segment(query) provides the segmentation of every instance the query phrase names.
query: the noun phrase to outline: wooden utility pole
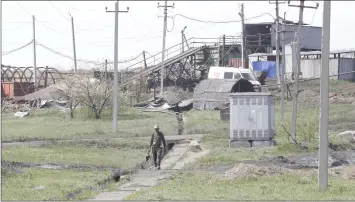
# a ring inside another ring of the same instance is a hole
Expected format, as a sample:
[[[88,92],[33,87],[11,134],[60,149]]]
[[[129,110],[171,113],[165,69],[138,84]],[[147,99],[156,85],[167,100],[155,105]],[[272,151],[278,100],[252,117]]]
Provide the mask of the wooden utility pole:
[[[108,77],[107,72],[107,59],[105,59],[105,79],[109,78]]]
[[[296,136],[297,114],[297,105],[299,90],[299,75],[301,59],[301,53],[300,55],[301,49],[302,28],[303,22],[303,14],[304,8],[313,8],[317,9],[318,8],[318,4],[317,3],[317,7],[312,7],[306,6],[304,5],[305,1],[306,0],[301,0],[299,6],[289,4],[289,6],[298,7],[300,6],[298,27],[296,35],[297,41],[295,45],[296,57],[296,66],[294,71],[294,75],[295,81],[293,95],[292,119],[292,126],[290,142],[295,145]]]
[[[242,38],[241,41],[242,41],[241,46],[242,52],[241,50],[242,64],[242,68],[244,68],[245,60],[244,62],[245,58],[245,31],[244,14],[244,5],[242,2],[241,7],[241,12],[239,14],[241,18],[241,34],[242,32],[241,37]]]
[[[72,15],[71,17],[72,33],[73,48],[74,64],[74,73],[77,73],[77,66],[76,53],[75,38],[74,22]]]
[[[330,43],[330,37],[331,5],[331,1],[324,1],[323,16],[323,24],[322,57],[321,79],[320,82],[320,96],[321,98],[320,103],[321,107],[320,112],[319,142],[318,181],[320,191],[325,191],[328,186],[328,137],[329,105],[329,65]]]
[[[127,11],[119,11],[119,6],[118,1],[116,1],[115,6],[115,11],[108,11],[106,6],[106,12],[114,12],[115,14],[114,43],[114,76],[113,95],[113,124],[112,128],[113,132],[117,132],[118,111],[118,16],[119,12],[123,12],[127,13],[129,9],[127,6]]]
[[[145,69],[147,69],[147,65],[145,52],[144,50],[143,52],[144,66]]]
[[[36,58],[36,42],[35,21],[35,17],[33,14],[32,18],[33,22],[33,58],[34,56],[33,61],[33,76],[34,88],[36,91],[37,85],[37,75]]]
[[[174,8],[174,3],[172,6],[168,6],[167,4],[167,0],[165,0],[165,2],[164,6],[160,6],[158,2],[158,8],[163,7],[164,9],[164,18],[163,35],[162,53],[161,72],[160,70],[161,78],[161,88],[160,93],[163,93],[163,89],[164,73],[164,67],[165,63],[164,59],[165,55],[166,35],[167,27],[167,8],[169,7]]]

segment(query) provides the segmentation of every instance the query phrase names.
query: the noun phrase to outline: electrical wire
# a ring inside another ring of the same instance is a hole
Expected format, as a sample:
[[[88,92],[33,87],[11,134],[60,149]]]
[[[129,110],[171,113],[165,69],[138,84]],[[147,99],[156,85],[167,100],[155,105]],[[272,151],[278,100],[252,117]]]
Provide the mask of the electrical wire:
[[[33,15],[24,8],[23,8],[19,2],[17,1],[16,0],[16,4],[26,13],[30,16],[32,17]]]
[[[238,20],[224,21],[206,21],[193,18],[186,16],[182,14],[175,14],[173,17],[173,23],[171,30],[167,30],[168,32],[172,32],[174,28],[175,20],[176,17],[179,16],[180,16],[186,19],[203,23],[221,24],[235,23],[239,23],[243,21],[242,20]],[[273,14],[267,13],[262,13],[262,14],[245,19],[243,20],[245,21],[253,19],[258,18],[265,15],[269,15],[275,19],[272,15]]]
[[[49,4],[50,2],[50,4],[55,11],[64,19],[65,19],[65,20],[70,22],[70,19],[69,19],[60,12],[54,5],[51,1],[48,1]]]
[[[12,50],[8,51],[4,51],[4,53],[2,53],[2,56],[4,56],[20,50],[32,44],[33,42],[33,40],[30,41],[30,42],[22,46]]]
[[[61,56],[67,58],[71,60],[74,60],[74,58],[65,54],[61,53],[50,48],[42,44],[38,43],[36,44],[39,46],[40,46],[45,49],[51,52]],[[89,64],[100,65],[104,64],[103,62],[99,62],[93,61],[82,59],[77,59],[77,62],[81,62]],[[140,54],[134,57],[132,57],[128,59],[118,61],[118,63],[126,63],[134,60],[138,58],[138,57],[143,54],[141,52]],[[112,64],[114,63],[109,63]]]

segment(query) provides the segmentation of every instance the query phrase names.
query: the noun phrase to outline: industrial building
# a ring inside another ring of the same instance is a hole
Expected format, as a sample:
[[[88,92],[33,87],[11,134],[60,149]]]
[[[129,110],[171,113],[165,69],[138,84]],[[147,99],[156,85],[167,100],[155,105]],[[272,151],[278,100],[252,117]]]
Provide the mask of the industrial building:
[[[329,71],[329,75],[332,76],[331,79],[355,81],[355,49],[351,49],[347,50],[330,51]],[[313,78],[320,78],[321,62],[321,51],[312,51],[310,52],[301,52],[300,78],[306,79]],[[249,55],[249,65],[256,71],[260,71],[260,68],[264,68],[264,70],[269,72],[269,79],[276,79],[276,60],[275,62],[276,54],[274,53],[255,53]],[[287,45],[285,50],[286,58],[285,78],[291,79],[292,68],[293,64],[292,57],[292,50],[291,45]],[[280,60],[280,67],[282,66]]]
[[[246,51],[248,54],[257,53],[271,53],[276,49],[276,45],[275,36],[276,26],[275,22],[263,22],[265,23],[245,24],[245,41]],[[311,26],[304,24],[302,27],[301,38],[300,42],[301,46],[301,51],[317,51],[321,50],[322,27]],[[294,39],[296,30],[298,25],[295,23],[286,20],[285,29],[285,44],[290,44]],[[282,26],[280,23],[279,27],[280,31]],[[279,49],[282,50],[281,42]]]

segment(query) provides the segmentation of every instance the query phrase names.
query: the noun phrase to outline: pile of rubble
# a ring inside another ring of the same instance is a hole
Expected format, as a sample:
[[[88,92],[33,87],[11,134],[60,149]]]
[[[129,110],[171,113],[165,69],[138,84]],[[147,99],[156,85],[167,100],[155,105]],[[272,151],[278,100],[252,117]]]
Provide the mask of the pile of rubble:
[[[157,110],[158,111],[165,110],[180,111],[187,111],[192,109],[193,100],[192,97],[193,96],[191,92],[179,90],[175,88],[170,88],[163,92],[163,93],[143,102],[134,105],[134,107],[148,110],[153,111]]]
[[[68,98],[62,90],[54,86],[52,86],[42,89],[28,95],[11,98],[6,98],[2,101],[4,109],[2,111],[6,113],[17,112],[13,115],[23,117],[28,115],[30,111],[34,109],[49,108],[66,109],[67,102]]]

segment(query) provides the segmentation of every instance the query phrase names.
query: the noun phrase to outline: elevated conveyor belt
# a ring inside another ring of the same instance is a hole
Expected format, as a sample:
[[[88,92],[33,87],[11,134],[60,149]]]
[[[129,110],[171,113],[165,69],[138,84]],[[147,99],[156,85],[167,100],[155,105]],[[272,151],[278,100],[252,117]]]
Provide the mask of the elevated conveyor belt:
[[[179,61],[195,54],[200,51],[201,51],[208,47],[207,46],[204,46],[200,47],[194,47],[189,49],[184,52],[177,55],[168,59],[164,62],[164,68],[166,68],[171,65]],[[156,72],[160,71],[161,67],[161,63],[159,63],[140,72],[129,78],[123,83],[120,85],[124,86],[129,84],[134,80],[140,77],[141,76],[146,76],[154,72]]]

